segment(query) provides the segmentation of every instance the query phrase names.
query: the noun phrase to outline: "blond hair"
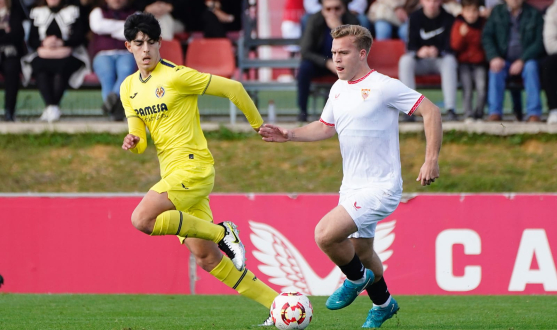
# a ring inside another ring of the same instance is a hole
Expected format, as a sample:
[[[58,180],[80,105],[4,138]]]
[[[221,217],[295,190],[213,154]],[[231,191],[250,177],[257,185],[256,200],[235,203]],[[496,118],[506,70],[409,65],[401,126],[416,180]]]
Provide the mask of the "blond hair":
[[[336,28],[331,31],[331,35],[334,39],[341,38],[347,36],[352,36],[355,38],[354,42],[358,49],[365,49],[368,54],[372,45],[373,41],[372,35],[368,29],[358,25],[350,25],[342,25]]]

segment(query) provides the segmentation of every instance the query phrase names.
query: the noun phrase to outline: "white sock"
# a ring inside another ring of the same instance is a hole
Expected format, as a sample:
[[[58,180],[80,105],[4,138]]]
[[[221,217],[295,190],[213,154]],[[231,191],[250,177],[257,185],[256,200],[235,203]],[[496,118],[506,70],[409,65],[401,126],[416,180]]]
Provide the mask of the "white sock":
[[[362,278],[358,280],[348,280],[351,282],[355,284],[363,284],[366,280],[367,279],[365,270],[364,269],[364,274]]]
[[[389,297],[385,303],[381,305],[377,305],[373,304],[374,307],[379,306],[377,307],[383,308],[387,307],[391,301],[391,296],[389,296]]]

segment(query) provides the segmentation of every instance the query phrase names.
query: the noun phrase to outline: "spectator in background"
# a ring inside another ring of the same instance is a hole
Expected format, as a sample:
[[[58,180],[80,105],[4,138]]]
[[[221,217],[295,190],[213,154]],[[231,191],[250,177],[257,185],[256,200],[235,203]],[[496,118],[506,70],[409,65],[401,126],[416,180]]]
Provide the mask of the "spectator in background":
[[[302,32],[301,23],[301,19],[304,14],[303,0],[285,0],[284,5],[283,15],[283,19],[281,25],[281,29],[282,37],[286,39],[296,39],[301,38]],[[294,53],[298,52],[300,48],[298,45],[292,45],[285,47],[289,52]]]
[[[80,17],[82,17],[84,21],[84,23],[87,29],[85,33],[87,37],[89,32],[90,32],[89,27],[89,16],[94,7],[100,3],[104,0],[69,0],[68,3],[70,5],[74,5],[80,8]]]
[[[358,18],[359,22],[359,25],[365,27],[369,30],[374,34],[374,30],[371,23],[366,16],[366,12],[368,8],[368,0],[343,0],[347,5],[348,11]],[[318,12],[322,9],[322,0],[303,0],[305,10],[307,14],[302,18],[302,30],[305,30],[306,23],[309,18],[309,16]]]
[[[368,17],[371,22],[373,22],[375,31],[375,40],[380,40],[391,39],[393,34],[393,28],[397,31],[396,36],[407,43],[407,25],[403,24],[408,20],[408,14],[404,7],[407,1],[405,0],[377,0],[372,3],[368,13]]]
[[[455,52],[459,63],[459,69],[461,82],[462,86],[465,117],[465,122],[469,122],[482,119],[486,100],[486,96],[487,72],[485,60],[485,54],[481,44],[482,29],[485,24],[485,19],[480,16],[480,0],[462,0],[462,14],[458,16],[452,28],[451,37],[451,46]],[[476,107],[474,110],[472,105],[473,95],[473,84],[476,88]]]
[[[540,82],[538,61],[544,53],[543,44],[543,17],[537,9],[527,4],[522,0],[506,0],[506,4],[498,5],[493,9],[485,26],[482,37],[482,43],[490,65],[489,76],[488,97],[490,121],[502,121],[503,105],[507,77],[521,75],[523,80],[527,98],[526,108],[529,122],[539,122],[542,111],[540,93],[541,88]]]
[[[110,114],[114,120],[123,120],[124,114],[119,95],[121,84],[126,77],[134,73],[137,69],[133,54],[129,53],[125,47],[124,24],[127,17],[136,11],[129,4],[129,0],[105,0],[101,5],[93,9],[89,17],[90,26],[91,30],[94,34],[89,46],[89,50],[90,56],[93,61],[93,68],[101,84],[103,104],[102,108],[105,114]]]
[[[140,11],[153,14],[158,21],[161,27],[161,36],[163,40],[173,40],[176,33],[184,32],[184,27],[182,23],[174,18],[172,14],[176,0],[135,0],[134,5],[137,10]]]
[[[399,29],[404,36],[404,39],[401,39],[406,43],[408,43],[408,33],[409,19],[409,15],[421,8],[421,5],[420,0],[406,0],[406,1],[403,7],[406,13],[406,18],[404,22],[402,24]]]
[[[481,8],[480,14],[482,17],[486,17],[486,18],[490,16],[492,10],[495,6],[500,4],[504,4],[504,0],[486,0],[484,1],[485,5]]]
[[[522,91],[518,89],[510,89],[511,98],[513,103],[513,111],[517,114],[522,114]],[[494,7],[500,4],[504,4],[506,2],[503,0],[485,0],[484,5],[480,9],[480,15],[485,18],[489,17],[490,14]]]
[[[73,5],[67,5],[65,0],[41,0],[38,6],[31,10],[30,17],[32,21],[29,39],[29,47],[36,51],[23,57],[21,61],[24,80],[23,84],[27,86],[32,74],[36,79],[37,85],[46,106],[40,119],[51,122],[59,119],[61,115],[59,104],[68,85],[75,89],[80,87],[86,74],[90,73],[89,57],[84,46],[86,26],[84,24],[84,18],[80,16],[80,11],[78,7]]]
[[[299,110],[298,121],[303,122],[307,122],[307,105],[312,78],[330,74],[336,76],[336,70],[335,65],[331,59],[332,37],[330,33],[332,29],[344,24],[358,25],[358,19],[347,10],[346,3],[341,0],[322,0],[322,10],[309,17],[301,42],[301,55],[302,59],[298,73],[298,102]]]
[[[186,1],[177,1],[175,4],[175,16],[183,22],[187,31],[202,31],[205,38],[225,38],[227,33],[233,31],[238,31],[242,29],[242,0],[190,0]]]
[[[451,29],[455,18],[443,9],[441,0],[421,0],[422,8],[411,14],[409,21],[409,37],[406,54],[402,56],[399,62],[399,79],[410,88],[415,90],[415,75],[434,74],[440,73],[441,77],[443,94],[448,120],[457,120],[455,111],[457,83],[457,69],[458,65],[450,46],[450,39]]]
[[[20,57],[25,53],[24,34],[21,16],[11,12],[11,5],[10,0],[0,0],[0,71],[4,77],[5,94],[4,105],[4,116],[6,121],[11,122],[15,121],[15,113],[17,97],[20,83]]]
[[[557,0],[547,9],[543,31],[543,39],[546,50],[549,56],[544,61],[542,65],[542,80],[547,98],[549,110],[548,124],[557,124]]]
[[[455,0],[443,0],[443,8],[449,13],[455,17],[459,16],[461,14],[462,10],[462,6],[460,2],[460,0],[459,1]]]

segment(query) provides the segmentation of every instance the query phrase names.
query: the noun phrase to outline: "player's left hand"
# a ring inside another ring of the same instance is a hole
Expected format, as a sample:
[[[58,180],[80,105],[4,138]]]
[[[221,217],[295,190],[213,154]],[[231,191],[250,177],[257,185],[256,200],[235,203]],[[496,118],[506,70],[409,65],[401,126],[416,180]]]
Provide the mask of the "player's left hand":
[[[418,181],[423,186],[429,185],[434,182],[439,176],[439,166],[437,161],[426,161],[422,166],[419,173],[418,178],[415,180]]]
[[[139,137],[131,134],[127,134],[123,142],[122,149],[127,150],[132,149],[139,143],[140,139]]]

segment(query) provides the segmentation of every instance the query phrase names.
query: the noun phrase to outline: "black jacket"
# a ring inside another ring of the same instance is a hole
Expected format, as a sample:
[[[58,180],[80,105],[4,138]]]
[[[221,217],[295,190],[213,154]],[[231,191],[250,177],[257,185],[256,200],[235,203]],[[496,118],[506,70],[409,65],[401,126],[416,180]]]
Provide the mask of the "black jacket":
[[[24,39],[23,19],[21,15],[18,11],[10,12],[9,20],[10,32],[6,33],[4,29],[0,30],[0,45],[13,45],[17,51],[17,56],[20,57],[26,54],[26,49]]]
[[[440,56],[441,56],[447,53],[452,53],[450,42],[451,29],[454,21],[454,17],[442,8],[440,13],[435,19],[429,19],[424,13],[422,8],[409,15],[409,29],[408,46],[407,48],[409,52],[417,52],[422,46],[433,46],[437,47]]]
[[[510,34],[510,27],[511,23],[510,14],[505,4],[495,6],[484,28],[482,38],[482,43],[486,53],[487,59],[490,60],[496,57],[506,58],[507,54]],[[533,59],[538,59],[544,55],[543,34],[543,28],[544,22],[541,13],[535,8],[527,4],[523,4],[519,27],[520,38],[523,52],[521,58],[524,62]]]
[[[327,58],[324,58],[321,53],[321,48],[323,47],[324,39],[324,31],[327,25],[324,17],[321,12],[317,12],[309,17],[306,27],[301,39],[301,53],[302,59],[310,60],[320,67],[325,67]],[[343,24],[360,25],[357,17],[347,11],[341,18]]]

